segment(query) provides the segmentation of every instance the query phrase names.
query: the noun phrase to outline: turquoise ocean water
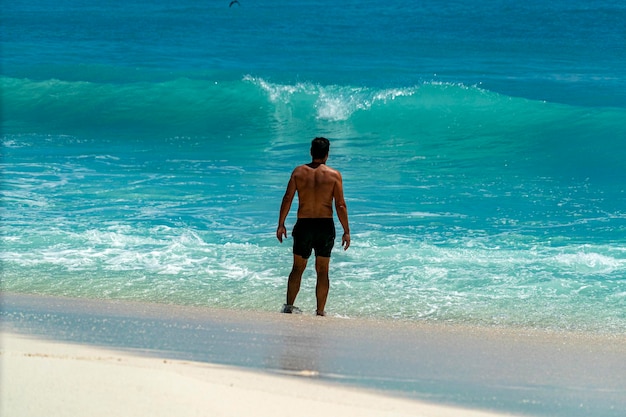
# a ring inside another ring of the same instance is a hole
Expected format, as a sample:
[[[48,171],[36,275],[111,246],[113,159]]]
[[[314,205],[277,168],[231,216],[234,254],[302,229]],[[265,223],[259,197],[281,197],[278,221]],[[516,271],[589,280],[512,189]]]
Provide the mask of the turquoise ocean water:
[[[289,2],[242,0],[231,8],[228,1],[149,1],[35,0],[2,4],[2,124],[1,287],[5,291],[271,311],[281,308],[291,261],[290,242],[279,244],[275,236],[279,205],[292,167],[307,162],[310,139],[322,135],[332,140],[329,165],[342,171],[352,230],[353,247],[333,254],[328,312],[334,315],[623,333],[626,326],[626,5],[620,1],[417,1],[413,2],[296,0]],[[314,271],[308,270],[297,303],[306,311],[314,311]]]

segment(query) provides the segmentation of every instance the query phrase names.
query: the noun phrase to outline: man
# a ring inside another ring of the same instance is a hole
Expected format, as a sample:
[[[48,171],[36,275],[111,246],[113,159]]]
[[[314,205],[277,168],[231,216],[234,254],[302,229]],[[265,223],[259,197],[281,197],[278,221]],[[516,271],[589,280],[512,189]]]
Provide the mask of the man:
[[[313,162],[294,168],[281,205],[276,235],[280,243],[287,234],[285,222],[294,197],[297,191],[299,203],[297,214],[297,221],[292,233],[293,239],[293,266],[289,275],[286,302],[283,308],[283,313],[297,313],[301,310],[293,305],[300,288],[301,279],[311,253],[315,249],[315,265],[317,276],[316,294],[317,302],[316,314],[323,316],[329,289],[329,267],[331,252],[334,245],[335,231],[332,206],[334,202],[338,218],[343,228],[342,246],[346,251],[350,245],[350,231],[348,221],[348,214],[343,192],[342,178],[339,172],[325,165],[328,158],[330,144],[327,138],[319,137],[312,141],[310,150]]]

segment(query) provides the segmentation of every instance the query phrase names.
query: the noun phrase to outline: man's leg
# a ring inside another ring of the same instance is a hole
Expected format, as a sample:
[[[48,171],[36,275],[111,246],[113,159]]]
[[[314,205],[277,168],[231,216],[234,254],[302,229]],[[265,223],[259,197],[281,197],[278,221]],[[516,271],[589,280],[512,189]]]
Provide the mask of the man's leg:
[[[324,310],[329,290],[329,269],[330,257],[316,256],[316,264],[317,282],[316,287],[317,309],[317,315],[325,316]]]
[[[288,286],[287,291],[286,304],[292,307],[294,303],[300,288],[301,280],[304,271],[307,265],[307,260],[298,255],[294,255],[293,266],[288,279]]]

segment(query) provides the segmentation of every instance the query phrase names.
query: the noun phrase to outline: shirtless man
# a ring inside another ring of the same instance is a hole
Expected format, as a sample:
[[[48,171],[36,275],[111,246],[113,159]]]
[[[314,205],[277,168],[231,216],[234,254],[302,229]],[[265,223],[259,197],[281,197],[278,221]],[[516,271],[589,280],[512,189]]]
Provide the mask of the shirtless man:
[[[350,231],[348,221],[348,214],[343,192],[342,178],[339,172],[325,165],[328,158],[330,144],[327,138],[318,137],[313,140],[311,146],[312,162],[295,168],[288,183],[281,205],[276,235],[280,243],[287,234],[285,222],[294,197],[297,191],[299,203],[297,214],[297,221],[292,233],[293,239],[293,266],[289,275],[286,302],[282,311],[286,313],[296,313],[301,311],[293,305],[300,288],[301,278],[313,249],[315,250],[315,265],[317,276],[316,292],[317,304],[317,315],[323,316],[329,289],[329,267],[331,252],[334,245],[335,233],[332,204],[334,200],[338,218],[343,228],[342,246],[346,251],[350,245]]]

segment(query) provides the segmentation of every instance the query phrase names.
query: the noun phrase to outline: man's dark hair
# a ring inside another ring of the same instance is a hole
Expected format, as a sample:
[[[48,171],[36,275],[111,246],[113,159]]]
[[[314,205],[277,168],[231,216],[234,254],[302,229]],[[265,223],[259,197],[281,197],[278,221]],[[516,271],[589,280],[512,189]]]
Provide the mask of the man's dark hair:
[[[328,155],[329,151],[330,144],[329,140],[323,137],[317,137],[311,141],[311,154],[314,159],[322,159]]]

